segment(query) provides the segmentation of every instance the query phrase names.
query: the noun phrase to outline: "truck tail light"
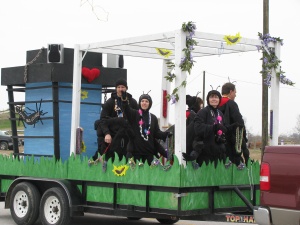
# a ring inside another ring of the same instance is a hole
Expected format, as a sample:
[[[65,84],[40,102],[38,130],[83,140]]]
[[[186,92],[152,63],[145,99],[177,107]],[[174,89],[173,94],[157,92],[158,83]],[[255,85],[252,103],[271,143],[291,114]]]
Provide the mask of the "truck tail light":
[[[269,191],[270,189],[270,167],[268,163],[266,163],[262,162],[261,166],[260,175],[260,190],[263,191]]]

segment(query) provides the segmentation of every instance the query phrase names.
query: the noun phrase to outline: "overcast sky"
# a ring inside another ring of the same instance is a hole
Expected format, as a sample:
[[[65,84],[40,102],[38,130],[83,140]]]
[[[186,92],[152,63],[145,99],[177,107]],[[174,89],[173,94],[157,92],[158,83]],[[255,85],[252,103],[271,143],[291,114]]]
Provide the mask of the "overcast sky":
[[[73,48],[75,44],[81,44],[152,34],[180,29],[183,22],[194,21],[197,26],[197,31],[227,35],[234,35],[239,32],[242,37],[258,39],[257,33],[263,31],[263,0],[193,0],[154,0],[150,1],[132,0],[87,1],[73,0],[7,0],[0,2],[0,25],[1,31],[0,40],[0,68],[26,65],[26,51],[46,47],[48,43],[61,43],[68,48]],[[205,95],[211,89],[210,85],[216,87],[228,81],[228,76],[231,81],[237,81],[237,101],[248,128],[254,134],[261,134],[261,76],[259,72],[261,68],[261,53],[252,52],[230,55],[224,55],[202,58],[198,58],[192,73],[188,75],[187,94],[195,95],[199,91],[203,94],[202,85],[203,70],[206,72],[206,88]],[[288,134],[293,132],[300,110],[299,101],[300,91],[299,48],[299,30],[297,25],[300,21],[300,0],[270,0],[270,36],[279,37],[285,40],[281,50],[282,69],[287,77],[297,84],[293,87],[280,85],[280,112],[279,134]],[[154,102],[152,112],[159,116],[160,105],[161,75],[162,62],[158,60],[125,57],[124,62],[128,77],[129,92],[137,99],[142,93],[150,91]],[[0,110],[7,109],[7,95],[5,86],[0,86]],[[16,100],[24,97],[16,95]]]

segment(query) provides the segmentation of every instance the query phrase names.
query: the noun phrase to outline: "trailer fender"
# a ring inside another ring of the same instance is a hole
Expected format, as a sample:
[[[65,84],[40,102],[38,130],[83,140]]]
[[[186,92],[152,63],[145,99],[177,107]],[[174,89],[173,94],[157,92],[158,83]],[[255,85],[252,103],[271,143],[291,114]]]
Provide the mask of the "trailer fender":
[[[36,186],[40,192],[42,197],[44,192],[48,189],[52,187],[61,187],[65,192],[68,198],[69,206],[69,207],[74,209],[72,206],[81,204],[81,194],[79,190],[76,185],[71,182],[67,180],[59,179],[48,179],[42,178],[24,177],[20,177],[16,179],[15,179],[10,186],[7,192],[5,200],[5,208],[9,208],[10,206],[10,200],[12,191],[16,185],[24,181],[30,182]],[[76,209],[78,210],[75,211],[83,211],[83,209],[81,210]]]

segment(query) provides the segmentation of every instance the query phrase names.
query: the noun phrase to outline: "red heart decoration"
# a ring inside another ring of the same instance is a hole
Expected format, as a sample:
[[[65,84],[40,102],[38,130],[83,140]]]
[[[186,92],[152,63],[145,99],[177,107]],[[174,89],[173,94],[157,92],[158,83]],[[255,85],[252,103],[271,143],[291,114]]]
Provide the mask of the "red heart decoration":
[[[98,68],[94,68],[90,69],[86,67],[82,67],[82,74],[85,79],[88,79],[86,80],[90,83],[91,82],[98,77],[99,77],[100,74],[100,70]]]

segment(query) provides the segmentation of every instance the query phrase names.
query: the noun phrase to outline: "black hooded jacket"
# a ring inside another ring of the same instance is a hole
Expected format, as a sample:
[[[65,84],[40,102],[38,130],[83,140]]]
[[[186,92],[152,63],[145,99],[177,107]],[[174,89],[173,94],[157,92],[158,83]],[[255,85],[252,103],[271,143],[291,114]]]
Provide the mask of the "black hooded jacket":
[[[118,119],[118,115],[116,109],[115,111],[116,104],[117,102],[117,106],[122,110],[120,111],[124,112],[123,105],[120,97],[118,97],[116,92],[115,92],[111,94],[111,98],[108,99],[103,106],[102,109],[100,117],[100,125],[99,123],[102,133],[103,131],[104,136],[108,134],[112,136],[116,135],[119,129],[119,126],[114,126],[108,127],[110,126],[108,125],[113,123],[118,124],[118,120],[121,124],[125,122],[124,121],[120,121],[120,119]],[[138,105],[136,100],[134,98],[133,99],[131,94],[127,93],[127,97],[128,99],[127,104],[129,104],[131,108],[138,109]],[[127,119],[125,115],[122,119]],[[115,121],[111,118],[116,118]],[[108,118],[111,121],[107,121]]]
[[[225,152],[225,148],[224,143],[217,142],[216,140],[216,136],[214,130],[214,125],[216,118],[218,115],[222,117],[223,117],[223,115],[221,111],[208,105],[197,113],[195,118],[194,120],[194,124],[195,134],[199,141],[203,141],[204,146],[203,150],[203,154],[207,156],[208,156],[209,161],[215,161],[215,163],[217,159],[223,159],[224,161]],[[222,120],[221,123],[223,123]]]
[[[227,152],[227,156],[229,156],[230,160],[236,164],[237,165],[244,161],[241,156],[241,153],[237,153],[235,149],[236,139],[236,127],[233,125],[237,123],[239,127],[244,127],[242,145],[242,149],[243,155],[245,159],[245,163],[247,164],[249,158],[249,154],[250,154],[246,144],[247,141],[245,124],[242,116],[239,110],[238,104],[234,101],[226,97],[222,97],[222,98],[221,102],[219,106],[219,110],[223,112],[224,118],[224,122],[233,128],[226,133],[226,138],[227,142],[226,144]]]
[[[116,92],[112,93],[110,98],[106,101],[102,107],[101,115],[99,120],[95,121],[95,128],[97,131],[98,140],[97,138],[98,148],[93,157],[95,161],[98,157],[98,152],[101,155],[106,154],[106,159],[113,158],[115,153],[118,153],[119,158],[127,154],[127,145],[129,141],[129,138],[132,138],[133,132],[131,127],[126,118],[127,117],[118,117],[118,114],[115,108],[118,107],[120,108],[119,112],[124,112],[123,105],[120,97],[118,97]],[[131,94],[127,93],[127,99],[126,104],[132,107],[137,109],[138,107],[136,100],[132,98]],[[106,134],[110,134],[112,138],[111,144],[107,144],[104,140]]]
[[[133,142],[130,144],[131,148],[127,151],[132,153],[135,157],[136,155],[145,156],[157,156],[158,152],[165,156],[165,152],[161,152],[162,148],[158,148],[156,139],[160,139],[165,141],[168,134],[167,132],[164,132],[159,129],[158,120],[156,116],[148,111],[145,111],[141,109],[142,113],[143,121],[146,121],[143,125],[142,131],[141,131],[139,122],[140,118],[139,110],[134,109],[130,108],[128,104],[124,104],[124,111],[125,115],[132,127],[134,135],[134,139],[129,140]],[[149,128],[150,134],[148,134],[148,140],[144,140],[147,136],[143,130],[147,125],[147,121],[150,121],[149,115],[151,119],[150,130]]]

